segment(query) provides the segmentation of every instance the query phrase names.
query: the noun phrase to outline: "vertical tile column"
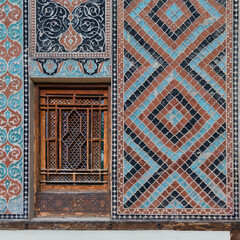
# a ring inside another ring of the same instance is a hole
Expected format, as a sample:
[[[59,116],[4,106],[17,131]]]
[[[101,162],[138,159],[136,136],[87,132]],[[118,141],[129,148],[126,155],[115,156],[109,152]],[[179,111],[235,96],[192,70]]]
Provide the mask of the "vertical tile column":
[[[17,0],[1,0],[0,3],[0,219],[20,219],[28,217],[28,140],[28,72],[28,35],[27,28],[28,20],[27,13],[28,15],[27,1]]]

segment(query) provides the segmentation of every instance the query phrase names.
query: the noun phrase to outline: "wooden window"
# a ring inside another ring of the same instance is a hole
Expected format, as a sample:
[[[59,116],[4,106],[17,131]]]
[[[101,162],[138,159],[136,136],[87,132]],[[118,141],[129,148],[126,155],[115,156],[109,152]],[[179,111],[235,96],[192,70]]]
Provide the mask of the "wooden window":
[[[87,85],[77,86],[58,87],[50,86],[37,86],[37,116],[36,120],[38,128],[37,133],[38,136],[36,144],[38,149],[38,153],[35,171],[36,187],[36,192],[67,191],[108,191],[109,189],[108,137],[109,121],[109,100],[108,87],[100,85]]]

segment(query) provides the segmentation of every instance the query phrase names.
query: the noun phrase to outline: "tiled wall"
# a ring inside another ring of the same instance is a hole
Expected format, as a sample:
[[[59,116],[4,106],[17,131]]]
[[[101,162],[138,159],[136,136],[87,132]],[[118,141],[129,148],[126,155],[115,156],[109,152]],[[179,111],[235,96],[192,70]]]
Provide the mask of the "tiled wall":
[[[29,77],[42,78],[59,77],[63,78],[112,77],[112,219],[137,219],[182,220],[232,220],[239,219],[238,171],[237,112],[237,42],[238,2],[233,0],[133,0],[9,0],[0,0],[0,219],[15,219],[28,218],[28,165],[30,160],[28,156],[29,118],[28,113]],[[112,21],[112,32],[110,28]]]
[[[28,209],[29,181],[28,177],[29,163],[28,131],[29,87],[29,78],[44,78],[48,79],[52,77],[81,78],[97,77],[102,78],[111,78],[110,13],[110,0],[80,0],[66,1],[60,0],[52,1],[34,0],[30,1],[20,0],[0,0],[0,219],[17,219],[28,218]]]
[[[117,64],[118,82],[118,125],[116,137],[118,150],[116,157],[113,161],[113,170],[117,172],[113,179],[113,217],[119,219],[199,220],[227,220],[238,219],[238,157],[233,152],[237,138],[236,125],[237,119],[233,112],[237,111],[237,92],[235,88],[237,81],[232,71],[234,62],[232,45],[233,36],[231,31],[233,18],[232,1],[198,0],[193,1],[189,0],[126,0],[118,2],[118,26],[116,39],[119,43]]]
[[[27,6],[23,1],[5,0],[1,0],[0,3],[0,215],[0,219],[7,218],[14,219],[27,218],[28,210],[28,165],[27,167],[28,158],[26,149],[28,140],[28,135],[24,126],[27,122],[28,116],[27,106],[28,102],[27,67],[27,52],[26,47],[28,39],[24,34],[26,30],[23,18],[27,21],[27,18],[23,10]]]
[[[111,68],[110,55],[111,51],[110,40],[110,0],[75,0],[71,1],[55,0],[44,1],[42,0],[30,0],[31,12],[31,44],[30,55],[31,59],[30,70],[30,77],[40,77],[42,78],[51,76],[56,77],[111,77]]]
[[[97,78],[104,77],[111,77],[111,60],[109,59],[104,60],[100,59],[94,60],[96,59],[83,59],[85,60],[66,59],[63,61],[58,61],[55,59],[43,59],[45,60],[38,59],[38,61],[31,59],[29,73],[31,77],[36,77],[45,78],[54,77],[77,78],[82,77],[80,78],[99,77]]]

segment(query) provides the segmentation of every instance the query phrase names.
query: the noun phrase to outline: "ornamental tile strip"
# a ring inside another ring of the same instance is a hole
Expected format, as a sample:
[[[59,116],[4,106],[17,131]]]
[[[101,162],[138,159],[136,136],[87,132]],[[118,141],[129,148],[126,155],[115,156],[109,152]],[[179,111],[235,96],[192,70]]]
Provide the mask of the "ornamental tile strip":
[[[41,0],[31,0],[31,57],[36,58],[110,58],[110,0],[75,0],[71,1],[53,0],[49,0],[45,1]]]
[[[53,59],[31,59],[30,64],[30,71],[29,73],[30,77],[34,77],[49,78],[49,76],[58,77],[86,78],[93,77],[111,77],[111,63],[110,59],[66,59],[63,61],[55,58]]]
[[[18,1],[2,0],[0,7],[0,58],[0,157],[0,219],[24,219],[28,218],[28,49],[28,1]]]
[[[238,60],[237,46],[238,34],[237,24],[232,24],[238,22],[238,2],[230,0],[225,1],[207,0],[194,1],[190,0],[123,0],[113,2],[113,108],[112,117],[113,121],[112,144],[113,149],[112,178],[112,219],[137,219],[144,220],[148,219],[171,220],[239,220],[238,149],[238,72],[237,68]]]

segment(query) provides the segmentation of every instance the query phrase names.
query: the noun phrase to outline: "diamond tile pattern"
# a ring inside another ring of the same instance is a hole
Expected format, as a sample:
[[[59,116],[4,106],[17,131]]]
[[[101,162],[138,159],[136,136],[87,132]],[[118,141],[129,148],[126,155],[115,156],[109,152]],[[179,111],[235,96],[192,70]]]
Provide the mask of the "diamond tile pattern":
[[[174,22],[176,22],[183,14],[181,10],[180,10],[176,4],[174,4],[167,10],[166,14],[169,18],[170,19]]]
[[[222,214],[229,212],[230,201],[227,194],[230,189],[227,164],[231,160],[226,157],[227,132],[226,127],[226,97],[227,93],[226,84],[226,4],[213,0],[201,0],[197,1],[187,0],[135,0],[124,2],[125,9],[124,28],[124,121],[124,153],[123,162],[118,165],[123,173],[123,184],[120,188],[119,201],[119,213],[134,216],[134,214],[153,215],[170,215],[173,219],[180,215],[189,214],[203,215]]]
[[[108,77],[112,74],[112,171],[112,219],[180,221],[234,221],[239,219],[238,95],[238,44],[239,2],[235,0],[120,0],[106,1],[105,27],[106,53],[76,52],[62,52],[58,54],[40,53],[36,55],[36,35],[33,34],[36,27],[36,1],[18,0],[2,0],[0,6],[1,31],[0,38],[0,91],[1,95],[0,118],[0,131],[1,139],[0,150],[1,160],[0,183],[1,187],[0,208],[0,218],[7,221],[28,219],[29,191],[29,105],[29,75],[48,79],[52,76],[64,78],[85,77],[91,75],[97,77]],[[55,2],[72,8],[88,1],[100,3],[104,0],[36,0],[43,3]],[[104,213],[109,210],[105,206],[108,202],[108,197],[98,198],[91,196],[91,200],[97,204],[95,209],[104,208]],[[183,116],[177,123],[172,116],[176,110]],[[69,27],[70,39],[71,44],[76,36]],[[112,36],[110,45],[110,15],[112,15]],[[78,207],[67,204],[75,210],[81,208],[82,199],[77,199],[80,203]],[[178,135],[185,127],[188,131],[184,136]],[[47,201],[52,212],[52,195]],[[32,40],[29,39],[29,29],[31,29]],[[53,208],[59,211],[59,203]],[[55,200],[59,200],[59,196],[53,196]],[[74,195],[70,200],[76,200]],[[77,45],[69,45],[73,48]]]
[[[166,117],[170,123],[171,122],[174,126],[175,125],[183,118],[183,115],[175,108],[173,108],[172,111],[169,112],[166,116]]]

